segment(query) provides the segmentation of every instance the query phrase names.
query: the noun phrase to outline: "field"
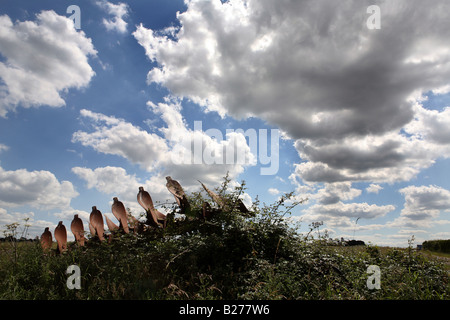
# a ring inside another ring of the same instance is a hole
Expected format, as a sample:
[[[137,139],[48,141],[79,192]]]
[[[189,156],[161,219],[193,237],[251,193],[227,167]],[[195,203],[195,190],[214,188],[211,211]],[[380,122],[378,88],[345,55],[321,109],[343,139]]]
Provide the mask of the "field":
[[[430,259],[434,259],[443,263],[444,268],[450,272],[450,254],[446,253],[436,252],[425,250],[424,251],[420,251],[420,255],[421,254],[427,258]]]
[[[412,246],[403,249],[372,246],[347,247],[334,245],[326,239],[298,235],[297,229],[283,219],[295,205],[285,203],[289,195],[274,204],[260,207],[256,202],[247,215],[234,209],[223,211],[206,220],[195,216],[178,218],[170,221],[164,229],[151,229],[141,234],[115,234],[111,243],[93,238],[83,248],[73,242],[65,253],[59,254],[54,250],[43,252],[38,242],[5,242],[0,244],[0,299],[158,299],[163,300],[186,299],[192,300],[279,299],[298,300],[323,299],[330,300],[441,299],[448,300],[450,296],[449,270],[448,257],[415,250]],[[74,279],[66,271],[70,265],[79,266],[80,275],[80,289],[72,289],[66,284]],[[190,197],[193,208],[200,208],[203,199],[199,193]],[[231,200],[239,195],[240,190],[226,196]],[[321,224],[311,224],[311,232]],[[374,267],[379,269],[379,277],[372,271]]]

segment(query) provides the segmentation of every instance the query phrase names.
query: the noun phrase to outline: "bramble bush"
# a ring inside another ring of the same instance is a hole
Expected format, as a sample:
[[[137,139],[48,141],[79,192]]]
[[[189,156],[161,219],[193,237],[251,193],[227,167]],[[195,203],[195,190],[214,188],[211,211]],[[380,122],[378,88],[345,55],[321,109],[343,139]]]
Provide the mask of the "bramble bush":
[[[449,275],[440,262],[427,259],[411,249],[390,249],[383,253],[375,245],[357,249],[332,246],[324,237],[316,238],[299,234],[298,229],[286,218],[301,201],[292,201],[292,193],[284,195],[275,204],[261,205],[257,199],[245,214],[231,206],[207,220],[200,218],[202,203],[206,201],[202,192],[195,192],[188,197],[194,212],[198,212],[198,218],[174,215],[178,208],[172,207],[172,218],[165,229],[152,229],[140,234],[116,234],[111,242],[101,242],[90,239],[84,248],[72,243],[68,251],[58,256],[55,252],[43,253],[39,243],[21,243],[11,259],[12,251],[4,244],[0,256],[0,299],[240,299],[450,299]],[[378,265],[381,270],[381,290],[371,290],[366,287],[368,265]],[[245,191],[245,182],[227,194],[229,179],[225,177],[223,184],[215,190],[231,204]],[[68,290],[66,268],[71,265],[79,265],[81,273],[81,289]],[[311,230],[319,228],[321,223],[311,224]]]

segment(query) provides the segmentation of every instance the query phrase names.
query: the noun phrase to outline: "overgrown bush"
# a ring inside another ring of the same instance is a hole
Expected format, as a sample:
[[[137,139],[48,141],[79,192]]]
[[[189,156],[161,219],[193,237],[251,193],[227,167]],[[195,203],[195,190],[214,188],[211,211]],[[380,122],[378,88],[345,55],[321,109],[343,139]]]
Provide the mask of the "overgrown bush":
[[[153,229],[141,234],[116,234],[111,243],[89,240],[87,247],[77,247],[74,243],[66,253],[59,255],[54,252],[44,253],[38,243],[24,243],[16,249],[21,252],[11,259],[11,250],[3,248],[0,263],[0,299],[448,299],[450,291],[448,273],[439,262],[425,259],[413,250],[403,250],[391,249],[382,254],[375,245],[359,249],[345,247],[329,246],[325,240],[300,235],[295,227],[285,219],[299,202],[287,201],[293,194],[288,194],[272,205],[261,205],[257,200],[247,214],[233,208],[216,214],[207,220],[200,218],[201,206],[205,198],[200,191],[189,196],[193,212],[197,212],[198,217],[181,216],[169,222],[165,229]],[[367,269],[369,265],[378,265],[381,270],[381,290],[371,290],[367,288]],[[81,273],[81,289],[68,290],[66,268],[71,265],[79,265]],[[227,194],[228,178],[216,191],[231,203],[244,192],[244,184]],[[320,227],[318,222],[311,229]]]

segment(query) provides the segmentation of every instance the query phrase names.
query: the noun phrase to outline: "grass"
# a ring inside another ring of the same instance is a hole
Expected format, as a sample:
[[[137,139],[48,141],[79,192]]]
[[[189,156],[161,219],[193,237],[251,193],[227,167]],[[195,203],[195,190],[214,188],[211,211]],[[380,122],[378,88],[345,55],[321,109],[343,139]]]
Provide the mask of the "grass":
[[[161,299],[176,300],[181,299],[204,300],[237,299],[327,299],[331,300],[356,299],[450,299],[449,276],[445,264],[440,260],[414,250],[411,246],[406,249],[386,248],[374,246],[357,247],[344,247],[332,246],[324,239],[301,236],[294,227],[283,219],[295,205],[285,203],[291,195],[286,195],[274,204],[260,206],[257,201],[251,209],[252,214],[242,214],[236,210],[224,211],[208,219],[182,217],[169,222],[166,229],[152,229],[142,234],[117,234],[111,243],[89,240],[86,247],[69,246],[70,250],[60,255],[53,250],[47,253],[42,252],[39,243],[3,243],[0,247],[0,299]],[[81,289],[68,290],[66,268],[74,264],[81,268]],[[371,265],[378,265],[381,271],[381,289],[368,289],[367,284],[367,268]],[[199,193],[190,196],[193,212],[200,210],[203,196]],[[226,182],[218,192],[231,201],[243,191],[239,188],[225,196]],[[312,224],[312,229],[321,224]]]
[[[445,269],[450,272],[450,254],[441,252],[436,252],[427,250],[423,250],[419,253],[430,259],[434,259],[439,261],[442,262]]]

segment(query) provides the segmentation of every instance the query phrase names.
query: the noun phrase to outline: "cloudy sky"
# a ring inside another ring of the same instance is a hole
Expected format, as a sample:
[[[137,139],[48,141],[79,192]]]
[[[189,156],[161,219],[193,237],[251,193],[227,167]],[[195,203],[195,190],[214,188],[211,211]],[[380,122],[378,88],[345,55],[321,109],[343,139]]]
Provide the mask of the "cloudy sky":
[[[61,219],[68,228],[75,213],[87,223],[92,205],[111,217],[112,198],[116,196],[137,216],[142,211],[135,199],[141,185],[158,201],[173,200],[165,186],[165,176],[170,175],[190,191],[199,190],[198,179],[211,187],[218,186],[228,171],[236,184],[245,179],[248,189],[243,200],[249,203],[258,196],[262,202],[271,203],[286,192],[294,191],[297,199],[309,198],[307,202],[294,210],[293,217],[301,222],[303,232],[312,221],[324,221],[321,231],[326,229],[333,238],[355,238],[381,245],[404,246],[413,234],[417,243],[427,239],[450,238],[450,21],[450,3],[444,0],[340,1],[308,0],[187,0],[115,1],[97,0],[65,1],[3,0],[0,6],[0,226],[30,217],[30,236],[40,235],[47,225],[52,230]]]

